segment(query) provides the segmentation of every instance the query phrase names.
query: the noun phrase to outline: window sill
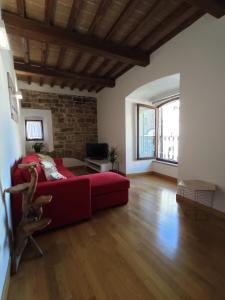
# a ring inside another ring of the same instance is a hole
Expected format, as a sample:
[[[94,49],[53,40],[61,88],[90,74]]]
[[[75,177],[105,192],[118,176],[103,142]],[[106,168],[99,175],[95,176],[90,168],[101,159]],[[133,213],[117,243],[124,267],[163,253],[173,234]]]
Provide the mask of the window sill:
[[[176,164],[168,162],[155,159],[153,160],[154,164],[155,162],[158,163],[171,166],[176,167],[178,167],[178,164]]]

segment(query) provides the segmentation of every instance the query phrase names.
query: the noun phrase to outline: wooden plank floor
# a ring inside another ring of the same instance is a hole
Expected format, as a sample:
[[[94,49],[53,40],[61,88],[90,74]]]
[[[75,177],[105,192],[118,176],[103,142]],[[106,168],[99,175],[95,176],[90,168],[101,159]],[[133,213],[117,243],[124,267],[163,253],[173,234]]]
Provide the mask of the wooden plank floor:
[[[30,251],[26,253],[18,273],[11,280],[8,300],[100,300],[105,299],[109,300],[168,299],[177,299],[218,300],[225,299],[225,228],[224,221],[211,217],[205,213],[180,207],[175,201],[176,189],[175,184],[150,175],[131,177],[130,201],[128,205],[103,211],[95,215],[90,221],[45,234],[36,238],[46,254],[43,258],[35,258],[35,253]]]

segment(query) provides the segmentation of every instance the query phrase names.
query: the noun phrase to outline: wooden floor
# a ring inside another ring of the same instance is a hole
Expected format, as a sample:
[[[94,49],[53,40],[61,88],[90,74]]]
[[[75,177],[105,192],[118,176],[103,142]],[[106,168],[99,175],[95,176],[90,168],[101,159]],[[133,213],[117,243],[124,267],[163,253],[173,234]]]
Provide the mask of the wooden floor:
[[[46,254],[43,258],[35,258],[35,253],[31,252],[31,256],[26,254],[17,275],[11,279],[9,295],[9,300],[95,300],[100,299],[115,300],[186,299],[206,300],[211,299],[220,300],[225,299],[225,222],[198,211],[180,207],[175,201],[176,188],[175,184],[153,176],[144,175],[131,178],[130,200],[128,205],[103,211],[95,215],[90,221],[45,234],[36,238]]]

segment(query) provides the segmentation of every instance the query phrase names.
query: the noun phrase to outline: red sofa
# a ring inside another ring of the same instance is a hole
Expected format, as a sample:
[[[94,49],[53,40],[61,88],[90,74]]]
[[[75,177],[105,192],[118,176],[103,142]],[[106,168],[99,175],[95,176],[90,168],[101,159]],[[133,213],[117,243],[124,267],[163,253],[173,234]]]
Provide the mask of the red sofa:
[[[49,217],[53,220],[47,229],[56,228],[90,218],[93,212],[118,205],[126,204],[128,201],[128,197],[129,181],[126,177],[110,172],[93,174],[80,176],[76,176],[63,166],[63,162],[62,159],[55,159],[56,167],[60,173],[67,177],[67,179],[52,181],[47,181],[43,170],[40,165],[37,166],[38,176],[38,182],[35,197],[41,195],[52,195],[53,198],[51,203],[44,207],[44,217]],[[37,155],[33,154],[25,157],[17,163],[13,169],[12,176],[13,185],[30,181],[30,175],[28,170],[18,168],[18,163],[26,163],[35,162],[39,163],[39,159]],[[12,196],[11,204],[13,224],[14,228],[18,223],[21,217],[21,206],[22,202],[21,195],[16,194]]]

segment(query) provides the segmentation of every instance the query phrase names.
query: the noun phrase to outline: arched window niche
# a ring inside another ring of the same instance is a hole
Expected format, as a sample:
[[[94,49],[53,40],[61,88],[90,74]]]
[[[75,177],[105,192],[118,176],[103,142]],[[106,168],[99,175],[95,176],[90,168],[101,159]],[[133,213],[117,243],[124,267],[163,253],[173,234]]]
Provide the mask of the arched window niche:
[[[179,117],[180,97],[179,92],[178,94],[169,96],[168,97],[156,100],[153,100],[151,105],[137,104],[137,159],[140,160],[151,159],[155,159],[159,161],[177,164],[178,162],[179,140]]]

